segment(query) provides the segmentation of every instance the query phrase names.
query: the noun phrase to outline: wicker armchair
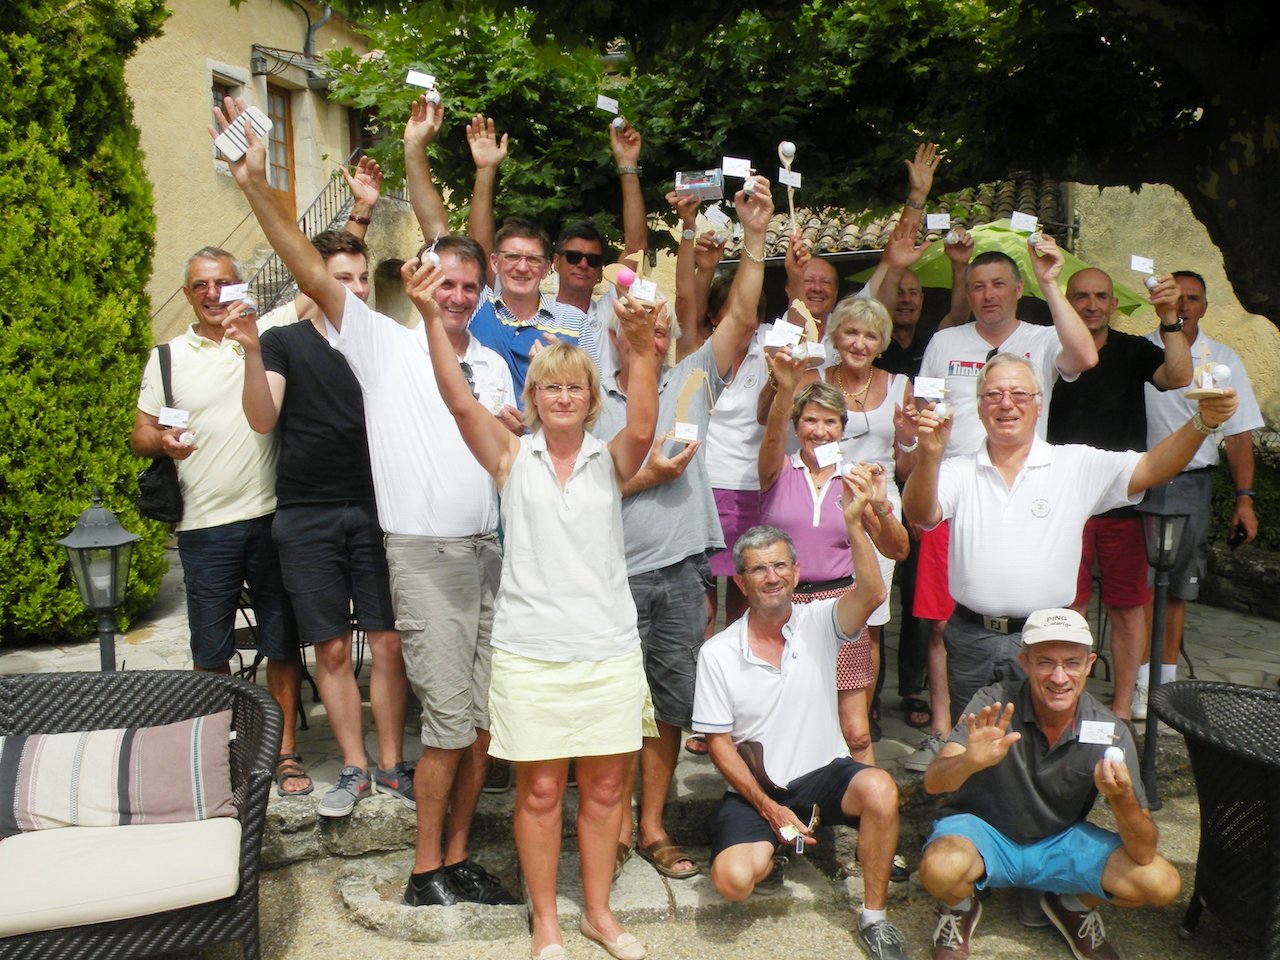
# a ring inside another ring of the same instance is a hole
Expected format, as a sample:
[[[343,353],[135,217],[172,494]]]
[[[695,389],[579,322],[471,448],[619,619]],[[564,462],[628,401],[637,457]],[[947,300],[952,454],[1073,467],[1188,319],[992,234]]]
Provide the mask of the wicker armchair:
[[[0,955],[7,960],[22,958],[110,958],[139,957],[240,940],[246,960],[259,959],[258,902],[260,856],[268,794],[281,735],[281,714],[274,700],[261,688],[227,676],[206,673],[167,671],[133,671],[113,673],[47,673],[0,677],[0,735],[50,733],[164,724],[232,708],[235,736],[230,745],[231,784],[241,826],[239,889],[231,898],[132,919],[49,930],[0,939]]]
[[[1280,691],[1220,683],[1179,681],[1152,690],[1151,705],[1159,717],[1185,736],[1199,797],[1201,833],[1193,893],[1183,923],[1184,936],[1192,935],[1205,906],[1225,923],[1262,938],[1266,949],[1260,956],[1280,960]]]

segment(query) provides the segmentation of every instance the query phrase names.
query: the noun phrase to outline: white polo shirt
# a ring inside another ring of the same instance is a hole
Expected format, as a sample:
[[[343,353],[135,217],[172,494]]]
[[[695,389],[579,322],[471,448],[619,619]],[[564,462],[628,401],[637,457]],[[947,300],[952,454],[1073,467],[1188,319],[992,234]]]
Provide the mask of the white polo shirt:
[[[760,393],[769,375],[763,349],[765,329],[762,325],[753,336],[741,364],[718,398],[706,431],[704,453],[709,480],[712,487],[718,489],[749,491],[759,491],[758,455],[765,428],[757,422],[757,405]]]
[[[1143,454],[1137,451],[1109,452],[1082,445],[1052,445],[1036,437],[1023,467],[1009,489],[990,459],[985,443],[979,453],[945,459],[939,470],[938,497],[943,519],[951,520],[948,561],[950,593],[957,602],[985,615],[1023,617],[1038,609],[1069,606],[1075,598],[1084,524],[1090,516],[1120,506],[1138,504],[1143,494],[1129,495],[1126,488]]]
[[[940,330],[933,336],[925,350],[920,376],[946,379],[946,400],[953,408],[953,427],[945,455],[949,457],[974,453],[985,444],[986,434],[977,413],[976,381],[993,348],[978,332],[976,322],[970,322],[963,325]],[[1049,405],[1054,381],[1059,375],[1056,364],[1062,348],[1056,328],[1019,321],[1017,326],[995,352],[1008,352],[1028,359],[1038,367],[1045,387],[1044,410],[1036,425],[1037,435],[1043,439],[1046,435]]]
[[[498,502],[494,481],[472,456],[439,392],[422,325],[411,330],[372,310],[348,291],[341,332],[327,324],[330,343],[347,359],[362,389],[379,524],[386,533],[436,537],[461,537],[495,532],[498,521]],[[472,337],[464,359],[471,367],[479,399],[490,409],[515,402],[507,363]]]
[[[841,631],[835,617],[836,598],[807,604],[796,604],[783,630],[784,644],[779,670],[752,654],[748,640],[749,613],[703,644],[699,652],[692,719],[693,730],[705,733],[730,733],[735,744],[755,741],[763,746],[764,766],[771,781],[780,786],[849,754],[838,723],[836,685],[836,659],[841,644],[848,639]]]
[[[1226,364],[1231,369],[1231,379],[1227,385],[1236,389],[1239,406],[1235,413],[1222,426],[1222,436],[1231,436],[1264,427],[1264,422],[1246,370],[1239,356],[1232,349],[1208,336],[1203,330],[1199,328],[1197,338],[1191,345],[1193,366],[1201,364],[1201,344],[1207,344],[1210,364]],[[1148,450],[1184,425],[1198,410],[1198,402],[1184,397],[1185,388],[1159,392],[1148,383],[1145,388],[1146,400]],[[1210,434],[1204,440],[1194,457],[1182,470],[1187,471],[1216,465],[1219,461],[1218,434]],[[1159,332],[1153,330],[1146,338],[1163,347]]]

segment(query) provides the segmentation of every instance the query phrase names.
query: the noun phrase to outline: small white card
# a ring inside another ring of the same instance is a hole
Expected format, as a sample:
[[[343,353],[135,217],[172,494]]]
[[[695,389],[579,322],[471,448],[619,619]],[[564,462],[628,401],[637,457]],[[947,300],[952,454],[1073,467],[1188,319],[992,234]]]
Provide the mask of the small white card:
[[[601,94],[597,96],[596,108],[608,112],[614,115],[619,114],[619,105],[618,100]]]
[[[832,442],[814,447],[814,453],[817,463],[820,468],[829,466],[842,460],[839,442]]]
[[[651,280],[642,278],[637,278],[629,288],[627,292],[629,296],[639,300],[653,303],[657,302],[658,290],[655,282]]]
[[[1037,221],[1035,216],[1029,214],[1018,212],[1014,212],[1011,216],[1011,226],[1013,230],[1029,233],[1036,232]]]
[[[245,283],[229,284],[221,289],[219,299],[221,303],[239,300],[241,300],[248,296],[249,284]]]
[[[784,319],[778,319],[766,329],[764,346],[769,347],[782,347],[791,346],[799,342],[803,336],[803,328]]]
[[[182,409],[162,406],[157,419],[160,426],[168,428],[185,428],[189,426],[190,411]]]
[[[722,228],[728,226],[731,221],[728,215],[720,208],[718,204],[714,204],[707,207],[704,213],[705,217],[717,227]]]
[[[945,394],[945,379],[929,377],[917,376],[914,381],[913,392],[915,398],[931,401],[941,400]]]
[[[405,81],[407,84],[416,86],[427,89],[434,89],[436,86],[436,78],[432,75],[416,70],[409,70]]]
[[[677,440],[689,443],[696,442],[699,437],[698,425],[694,424],[682,422],[675,422],[673,434]]]
[[[1148,275],[1154,275],[1154,263],[1152,258],[1136,255],[1131,255],[1131,270]]]
[[[214,146],[228,162],[238,161],[248,149],[248,142],[244,132],[244,120],[239,117],[214,139]],[[272,121],[258,106],[249,106],[242,116],[247,116],[253,129],[259,140],[266,140],[272,128]]]
[[[931,213],[926,215],[926,230],[948,230],[951,226],[951,219],[949,213]]]
[[[789,171],[784,168],[779,168],[778,178],[778,182],[793,189],[797,189],[801,188],[801,173],[794,171]]]
[[[746,159],[726,156],[722,158],[721,165],[723,176],[744,179],[752,175],[750,161]]]
[[[1109,746],[1113,744],[1117,738],[1114,733],[1115,723],[1110,721],[1082,720],[1078,737],[1078,741],[1082,743],[1097,744]]]

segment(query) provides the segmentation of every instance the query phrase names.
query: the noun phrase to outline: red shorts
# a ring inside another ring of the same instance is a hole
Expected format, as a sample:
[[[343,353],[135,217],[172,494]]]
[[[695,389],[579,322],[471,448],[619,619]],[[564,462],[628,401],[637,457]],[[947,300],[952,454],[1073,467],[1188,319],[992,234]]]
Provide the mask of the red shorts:
[[[949,524],[943,520],[935,529],[921,532],[918,554],[917,574],[912,614],[918,619],[942,621],[950,620],[955,604],[950,594],[948,574]]]
[[[1078,573],[1077,593],[1074,607],[1083,608],[1090,602],[1092,595],[1092,576],[1096,557],[1101,576],[1102,602],[1109,607],[1122,608],[1143,606],[1151,600],[1143,523],[1140,517],[1092,517],[1086,523],[1083,534],[1081,561]]]

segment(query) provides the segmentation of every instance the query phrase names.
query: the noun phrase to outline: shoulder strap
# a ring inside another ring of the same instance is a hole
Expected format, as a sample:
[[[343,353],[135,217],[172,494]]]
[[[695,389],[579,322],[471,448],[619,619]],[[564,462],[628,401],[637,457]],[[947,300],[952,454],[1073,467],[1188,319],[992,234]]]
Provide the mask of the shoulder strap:
[[[169,343],[158,344],[157,350],[160,366],[163,392],[166,407],[174,407],[171,380],[171,352]]]

